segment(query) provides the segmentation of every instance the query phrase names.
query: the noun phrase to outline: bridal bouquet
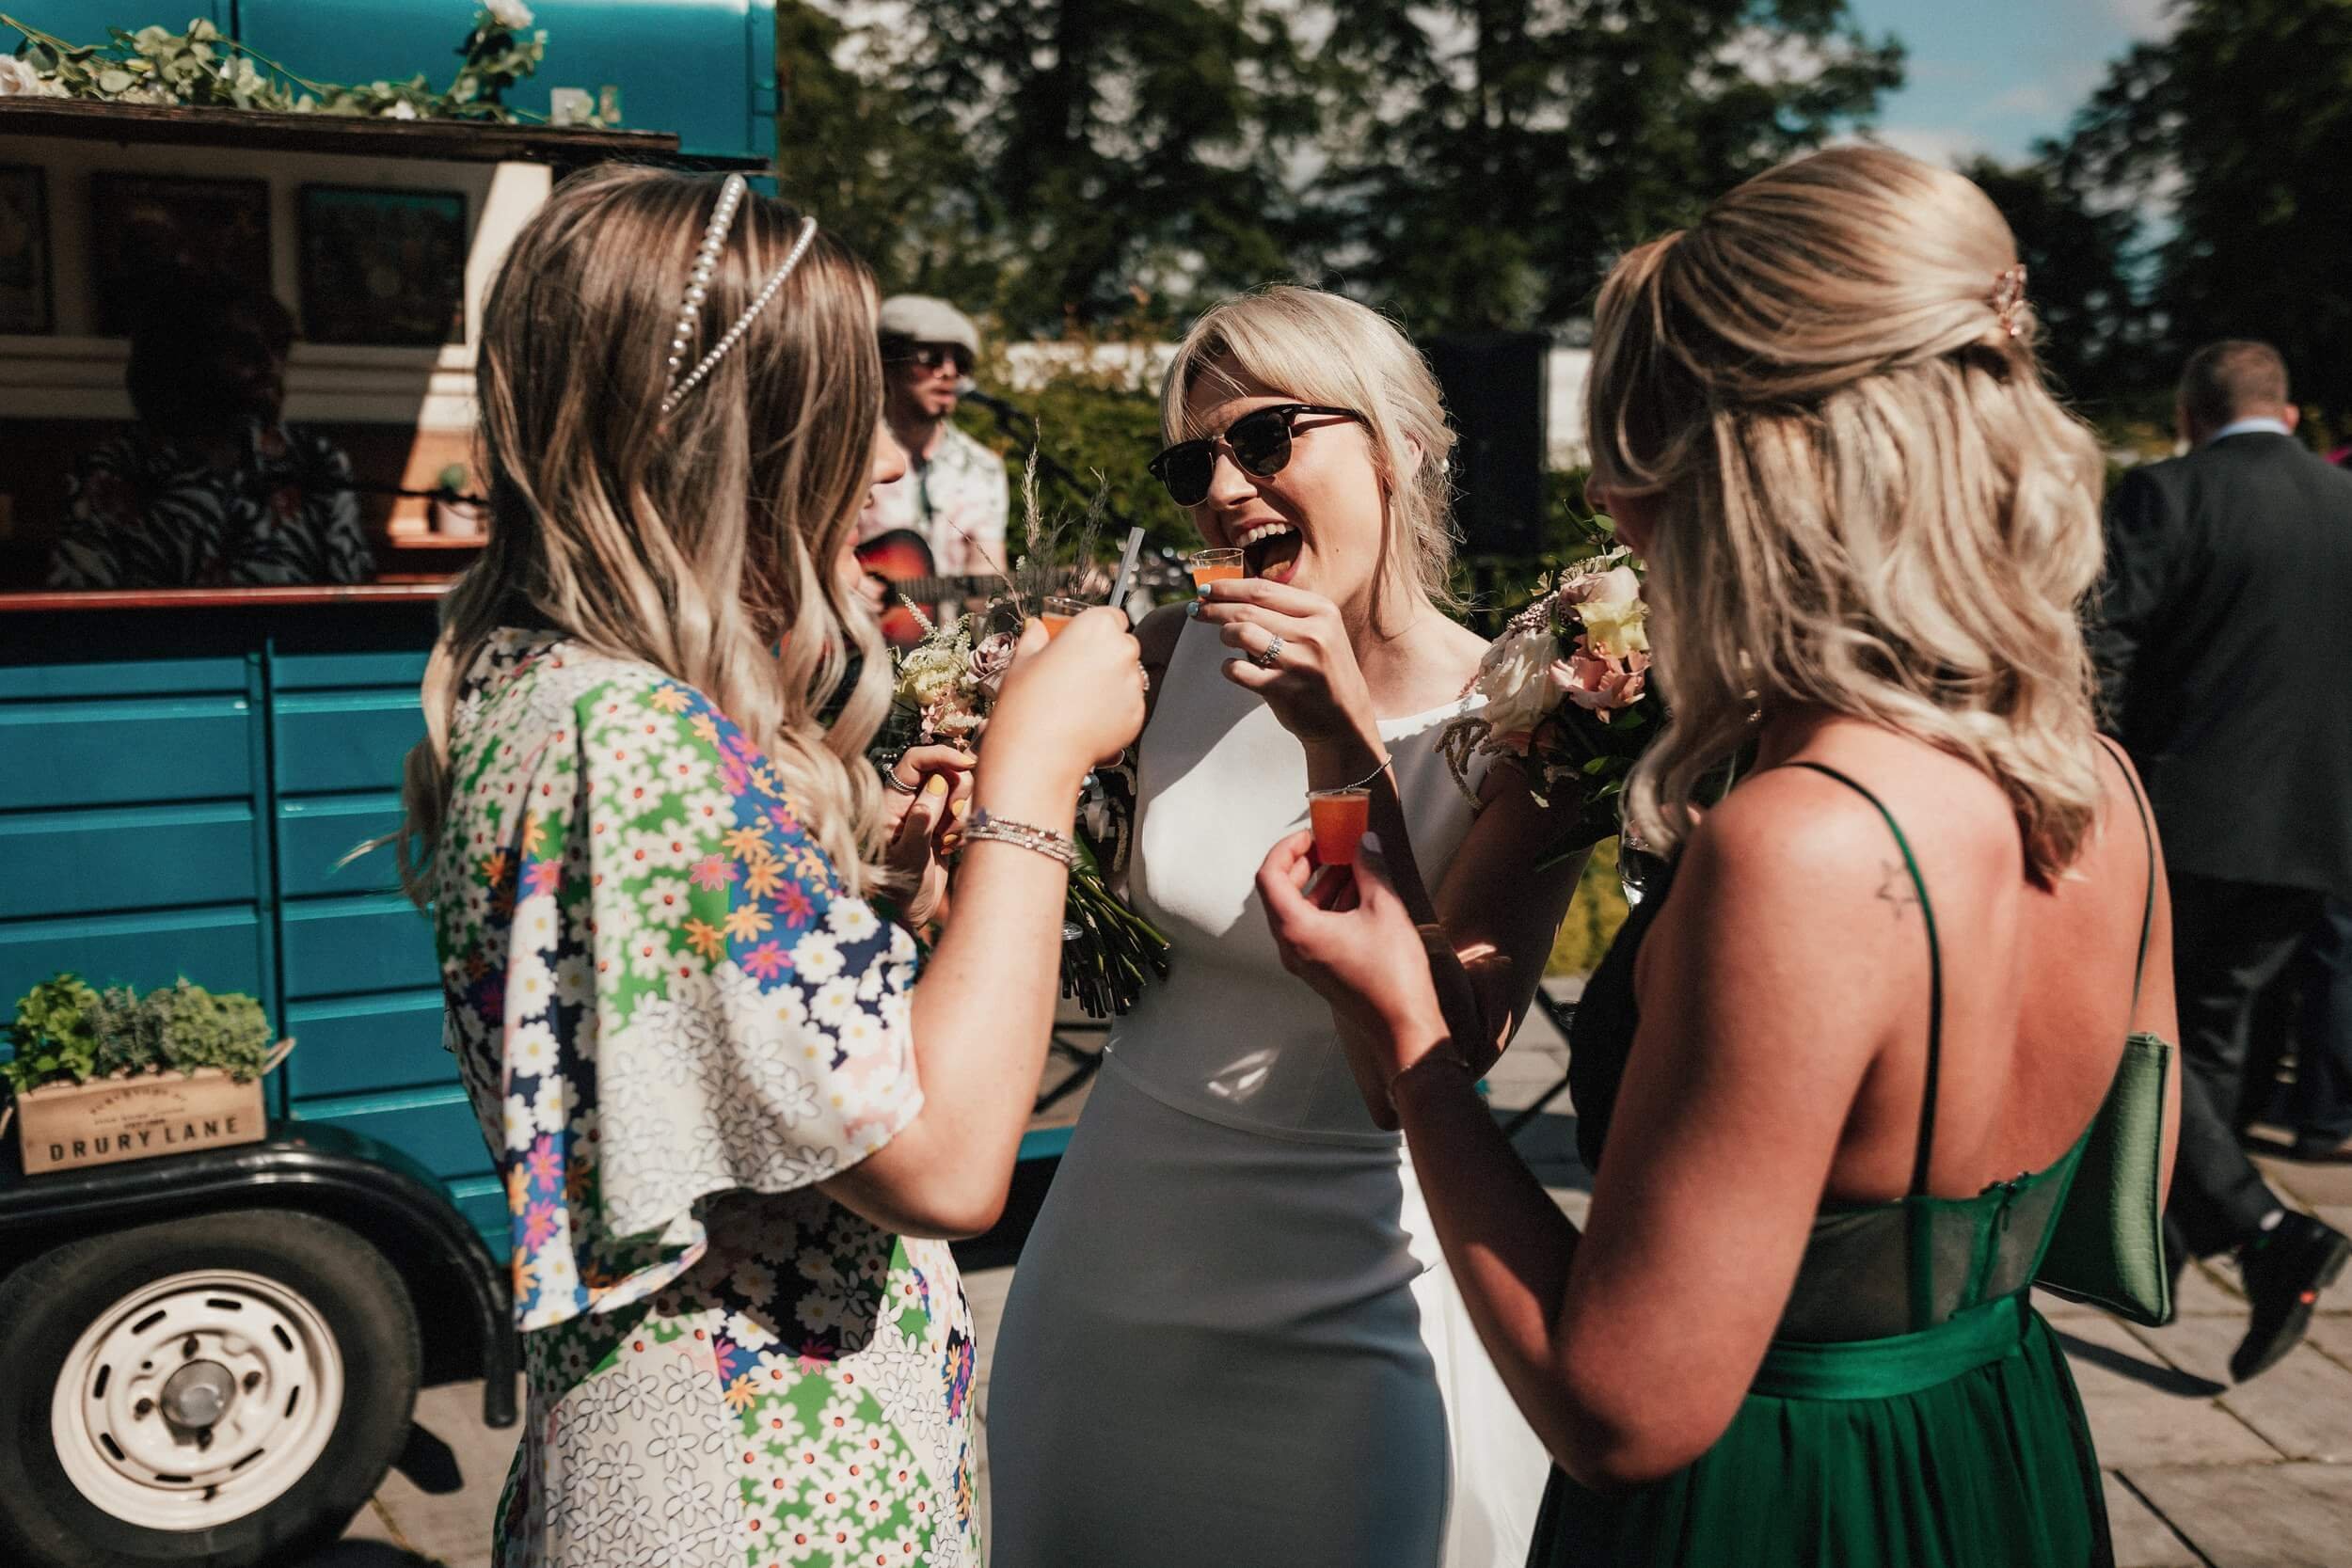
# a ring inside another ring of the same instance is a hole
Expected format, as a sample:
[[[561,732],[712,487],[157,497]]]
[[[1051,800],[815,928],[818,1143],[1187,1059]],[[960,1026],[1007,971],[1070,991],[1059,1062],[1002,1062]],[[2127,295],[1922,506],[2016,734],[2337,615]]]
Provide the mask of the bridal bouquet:
[[[1061,959],[1062,992],[1096,1019],[1125,1013],[1138,998],[1149,975],[1168,974],[1168,942],[1110,893],[1109,880],[1123,865],[1132,827],[1134,784],[1132,770],[1123,767],[1097,768],[1074,834],[1080,859],[1068,883]],[[936,625],[916,610],[926,634],[898,660],[894,722],[889,728],[919,744],[949,742],[971,748],[980,744],[991,705],[1012,659],[1016,639],[1008,630],[975,634],[975,617],[962,616]]]
[[[1596,518],[1590,554],[1547,586],[1534,602],[1517,613],[1485,657],[1470,690],[1486,701],[1478,710],[1445,726],[1439,747],[1465,792],[1476,759],[1498,755],[1521,770],[1534,798],[1546,805],[1565,783],[1580,791],[1579,820],[1561,852],[1574,852],[1617,833],[1625,779],[1665,719],[1664,705],[1652,688],[1642,565],[1627,548],[1614,545],[1606,519]]]

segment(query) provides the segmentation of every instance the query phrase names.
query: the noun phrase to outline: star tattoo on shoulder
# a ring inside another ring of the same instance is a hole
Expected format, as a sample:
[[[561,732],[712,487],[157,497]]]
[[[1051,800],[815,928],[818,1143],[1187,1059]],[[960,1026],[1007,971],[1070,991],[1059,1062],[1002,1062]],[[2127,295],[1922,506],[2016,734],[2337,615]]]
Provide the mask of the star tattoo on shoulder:
[[[1893,914],[1899,919],[1906,908],[1916,905],[1919,901],[1912,883],[1902,867],[1893,863],[1882,862],[1883,879],[1875,895],[1876,898],[1888,904]]]

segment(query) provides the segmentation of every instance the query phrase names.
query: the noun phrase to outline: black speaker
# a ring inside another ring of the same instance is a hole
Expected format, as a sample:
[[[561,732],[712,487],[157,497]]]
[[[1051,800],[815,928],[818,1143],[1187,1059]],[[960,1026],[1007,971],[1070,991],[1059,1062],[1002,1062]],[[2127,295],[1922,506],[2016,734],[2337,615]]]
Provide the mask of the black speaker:
[[[1544,489],[1549,337],[1532,332],[1444,333],[1424,342],[1458,436],[1453,459],[1456,523],[1463,536],[1463,553],[1470,555],[1534,555],[1545,547]]]

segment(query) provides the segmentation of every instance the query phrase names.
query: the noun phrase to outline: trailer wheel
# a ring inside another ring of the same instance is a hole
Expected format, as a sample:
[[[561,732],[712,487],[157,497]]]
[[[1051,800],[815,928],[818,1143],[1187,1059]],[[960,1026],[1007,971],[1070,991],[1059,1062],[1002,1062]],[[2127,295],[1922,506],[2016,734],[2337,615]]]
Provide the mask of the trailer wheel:
[[[0,1560],[63,1568],[156,1563],[244,1568],[330,1543],[366,1502],[407,1438],[421,1359],[417,1323],[402,1279],[377,1251],[346,1227],[304,1212],[241,1209],[93,1236],[55,1249],[0,1281],[0,1366],[16,1370],[0,1380]]]

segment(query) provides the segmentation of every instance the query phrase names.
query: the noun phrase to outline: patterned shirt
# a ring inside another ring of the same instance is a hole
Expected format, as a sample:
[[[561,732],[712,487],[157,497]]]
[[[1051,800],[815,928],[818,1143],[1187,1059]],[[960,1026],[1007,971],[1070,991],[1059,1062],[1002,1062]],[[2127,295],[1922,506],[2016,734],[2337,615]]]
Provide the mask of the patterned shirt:
[[[876,487],[858,522],[861,542],[896,530],[909,530],[922,536],[931,550],[936,574],[948,577],[993,575],[1004,559],[1009,506],[1008,474],[1003,458],[954,425],[947,424],[932,455],[926,461],[910,453],[906,474],[895,483]]]
[[[67,526],[55,545],[48,585],[63,589],[130,589],[353,583],[373,576],[374,561],[361,526],[348,457],[324,437],[258,421],[248,427],[236,466],[213,469],[200,453],[140,429],[91,450],[69,480]]]
[[[542,633],[501,632],[468,677],[451,740],[452,808],[437,866],[436,919],[453,1049],[508,1189],[515,1311],[523,1338],[532,1407],[498,1527],[501,1566],[978,1564],[971,1393],[976,1363],[970,1314],[947,1247],[882,1232],[817,1189],[889,1141],[922,1107],[908,1019],[918,958],[911,934],[842,889],[830,862],[798,819],[774,767],[704,695],[654,671]]]

